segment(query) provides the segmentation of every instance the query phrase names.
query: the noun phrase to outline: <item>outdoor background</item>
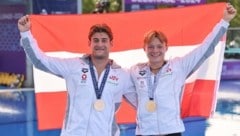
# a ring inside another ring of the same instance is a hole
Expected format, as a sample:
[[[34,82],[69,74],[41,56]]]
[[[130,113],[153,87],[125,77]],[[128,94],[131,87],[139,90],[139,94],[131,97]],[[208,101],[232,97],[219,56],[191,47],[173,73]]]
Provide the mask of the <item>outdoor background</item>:
[[[61,129],[42,131],[37,130],[37,124],[35,100],[32,66],[21,47],[19,45],[19,33],[17,27],[17,19],[26,14],[40,14],[44,15],[55,14],[107,14],[121,12],[135,12],[139,10],[148,10],[158,8],[172,8],[202,4],[207,4],[217,2],[223,2],[225,1],[209,0],[186,0],[178,1],[175,3],[170,3],[166,0],[165,2],[153,3],[151,0],[142,2],[144,0],[103,0],[99,1],[93,0],[1,0],[0,3],[0,136],[59,136]],[[224,56],[224,60],[218,97],[216,112],[212,118],[208,119],[197,117],[184,119],[186,130],[183,136],[240,136],[240,0],[232,0],[230,1],[238,11],[236,18],[232,21],[227,33],[227,44]],[[135,124],[120,124],[122,136],[130,136],[134,135],[135,128]]]

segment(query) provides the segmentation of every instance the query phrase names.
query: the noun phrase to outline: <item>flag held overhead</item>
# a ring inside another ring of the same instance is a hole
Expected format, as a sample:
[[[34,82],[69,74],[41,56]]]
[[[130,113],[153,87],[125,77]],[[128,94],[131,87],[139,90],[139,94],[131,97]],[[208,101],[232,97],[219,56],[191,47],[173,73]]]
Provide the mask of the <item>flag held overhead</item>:
[[[111,27],[114,34],[113,45],[111,57],[124,67],[129,67],[138,62],[142,62],[147,60],[143,50],[143,34],[151,29],[155,29],[163,31],[167,35],[169,42],[169,48],[168,57],[182,56],[200,44],[207,34],[211,31],[214,26],[222,17],[222,13],[225,3],[216,3],[205,5],[166,9],[131,12],[132,13],[104,14],[78,15],[31,15],[32,27],[32,32],[38,43],[41,49],[49,55],[60,57],[67,57],[78,56],[89,52],[88,41],[87,35],[90,27],[94,24],[101,23],[106,23]],[[209,117],[214,110],[216,99],[215,95],[219,85],[219,83],[225,39],[219,42],[215,52],[186,83],[185,90],[182,99],[182,117],[197,116]],[[67,95],[64,80],[38,70],[34,68],[34,76],[38,122],[38,128],[41,130],[61,128],[66,104]],[[135,112],[125,101],[122,105],[117,118],[118,123],[128,123],[135,122]]]

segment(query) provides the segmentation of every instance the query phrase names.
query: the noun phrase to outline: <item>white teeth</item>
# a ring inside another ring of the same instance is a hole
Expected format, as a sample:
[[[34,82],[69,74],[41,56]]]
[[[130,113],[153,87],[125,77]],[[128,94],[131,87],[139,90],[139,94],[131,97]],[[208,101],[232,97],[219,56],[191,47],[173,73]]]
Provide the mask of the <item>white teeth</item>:
[[[160,56],[160,54],[151,54],[151,56],[156,57]]]

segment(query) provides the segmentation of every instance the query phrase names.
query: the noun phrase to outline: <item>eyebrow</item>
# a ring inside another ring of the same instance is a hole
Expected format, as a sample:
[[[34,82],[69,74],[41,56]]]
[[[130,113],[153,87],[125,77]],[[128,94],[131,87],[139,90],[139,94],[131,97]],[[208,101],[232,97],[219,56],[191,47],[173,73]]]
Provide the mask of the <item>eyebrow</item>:
[[[93,39],[110,39],[108,38],[99,38],[93,37]]]

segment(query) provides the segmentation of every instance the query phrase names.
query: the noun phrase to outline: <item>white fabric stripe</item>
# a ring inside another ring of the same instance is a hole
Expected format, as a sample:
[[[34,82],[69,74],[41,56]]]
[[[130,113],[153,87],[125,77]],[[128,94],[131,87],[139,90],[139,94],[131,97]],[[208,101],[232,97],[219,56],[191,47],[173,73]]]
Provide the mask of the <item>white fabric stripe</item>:
[[[223,54],[225,47],[225,41],[220,41],[215,49],[215,52],[211,57],[207,59],[201,67],[190,77],[188,79],[186,82],[191,82],[197,79],[201,79],[218,80],[220,77],[221,70],[223,59]],[[56,92],[66,90],[65,83],[63,79],[39,70],[35,68],[34,69],[34,75],[35,91],[38,92]],[[110,58],[114,59],[115,61],[123,67],[128,68],[133,65],[139,62],[146,62],[147,58],[143,50],[144,49],[139,49],[135,50],[132,50],[120,52],[115,52],[110,54]],[[191,50],[195,48],[200,45],[197,45],[193,46],[171,46],[169,47],[166,55],[166,59],[170,59],[177,56],[180,57],[191,51]],[[62,57],[66,58],[67,57],[74,57],[81,56],[84,54],[80,54],[65,52],[54,52],[50,53],[50,52],[46,55],[58,57]]]
[[[215,50],[214,54],[209,57],[199,68],[196,72],[195,72],[188,78],[186,82],[191,82],[197,79],[202,79],[215,80],[219,80],[222,68],[223,59],[223,55],[225,48],[225,42],[219,42],[215,49]]]
[[[65,91],[66,89],[66,87],[65,80],[61,78],[56,76],[42,71],[37,69],[34,66],[33,70],[34,78],[35,92],[56,92]],[[57,52],[53,53],[47,53],[48,56],[55,56],[61,58],[67,58],[76,57],[80,55],[80,56],[83,54],[77,54],[65,52]]]

